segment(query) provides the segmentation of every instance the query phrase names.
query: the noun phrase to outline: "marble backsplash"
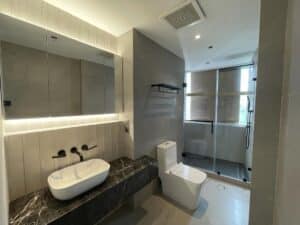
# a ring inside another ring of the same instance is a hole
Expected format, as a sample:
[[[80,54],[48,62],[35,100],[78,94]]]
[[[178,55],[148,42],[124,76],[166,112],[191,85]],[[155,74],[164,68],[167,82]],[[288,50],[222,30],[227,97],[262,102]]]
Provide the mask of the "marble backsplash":
[[[113,122],[115,123],[84,126],[37,132],[6,136],[5,139],[5,146],[8,175],[9,191],[10,201],[47,186],[47,178],[50,173],[60,168],[70,165],[79,161],[79,156],[70,153],[70,149],[75,146],[81,151],[85,159],[99,157],[105,160],[110,161],[127,155],[124,149],[124,139],[126,135],[123,122]],[[51,157],[57,155],[57,152],[62,149],[66,150],[67,156],[63,158],[54,159]],[[97,145],[98,147],[86,152],[82,152],[80,147],[84,144],[91,146]]]

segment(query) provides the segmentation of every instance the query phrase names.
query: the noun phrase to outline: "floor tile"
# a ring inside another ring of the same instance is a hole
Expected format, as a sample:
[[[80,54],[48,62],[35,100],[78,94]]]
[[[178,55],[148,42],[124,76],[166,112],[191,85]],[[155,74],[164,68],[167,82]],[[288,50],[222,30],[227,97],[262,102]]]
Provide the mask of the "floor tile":
[[[184,156],[183,158],[183,162],[188,165],[195,167],[196,167],[210,171],[220,172],[221,175],[229,176],[229,177],[243,181],[245,178],[248,182],[248,179],[245,167],[243,164],[220,159],[216,159],[216,165],[214,170],[213,165],[213,158],[208,157],[199,155],[190,154],[186,154],[185,158]]]
[[[250,190],[246,189],[209,178],[203,186],[201,193],[202,198],[199,208],[193,212],[188,211],[176,204],[168,200],[161,195],[153,195],[149,198],[138,208],[134,209],[127,207],[123,207],[110,217],[101,223],[101,225],[248,225],[249,210]]]

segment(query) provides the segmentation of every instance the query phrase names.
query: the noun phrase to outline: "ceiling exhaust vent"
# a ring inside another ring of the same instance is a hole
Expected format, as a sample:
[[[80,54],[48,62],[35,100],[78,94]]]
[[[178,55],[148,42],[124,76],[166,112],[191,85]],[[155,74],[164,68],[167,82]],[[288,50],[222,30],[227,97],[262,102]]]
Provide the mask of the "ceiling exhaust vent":
[[[191,25],[192,25],[201,21],[206,17],[205,13],[198,0],[188,0],[163,15],[162,18],[166,20],[173,28],[178,29]]]

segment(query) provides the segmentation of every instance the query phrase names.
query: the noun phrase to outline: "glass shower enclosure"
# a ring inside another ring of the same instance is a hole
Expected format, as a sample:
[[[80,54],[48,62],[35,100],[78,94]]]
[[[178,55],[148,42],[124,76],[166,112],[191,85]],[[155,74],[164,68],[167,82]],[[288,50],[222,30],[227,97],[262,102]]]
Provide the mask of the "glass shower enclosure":
[[[255,96],[255,87],[256,75],[253,65],[243,66],[223,69],[186,73],[185,108],[185,112],[184,141],[185,145],[183,159],[185,163],[214,173],[247,182],[251,180],[252,160],[252,148],[253,140]]]

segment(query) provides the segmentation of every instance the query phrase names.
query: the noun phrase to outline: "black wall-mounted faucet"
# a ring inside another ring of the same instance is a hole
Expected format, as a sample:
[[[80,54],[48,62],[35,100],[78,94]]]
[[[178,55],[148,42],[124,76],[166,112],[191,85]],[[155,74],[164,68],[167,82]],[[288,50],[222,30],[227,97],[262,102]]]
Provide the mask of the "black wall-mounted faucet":
[[[72,154],[75,154],[79,156],[81,162],[84,161],[83,155],[80,153],[76,147],[72,147],[70,151]]]
[[[53,159],[60,158],[62,158],[66,157],[66,151],[62,149],[63,150],[60,150],[58,151],[56,156],[52,156]]]

